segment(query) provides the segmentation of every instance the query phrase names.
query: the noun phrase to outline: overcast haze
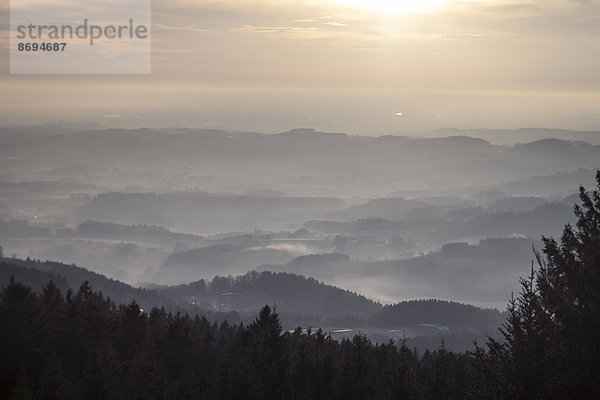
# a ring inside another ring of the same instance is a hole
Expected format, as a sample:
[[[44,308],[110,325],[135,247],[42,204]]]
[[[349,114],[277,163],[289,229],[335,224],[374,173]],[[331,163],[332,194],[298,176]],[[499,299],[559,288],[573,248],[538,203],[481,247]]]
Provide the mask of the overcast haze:
[[[8,16],[4,12],[2,93],[0,113],[3,125],[63,121],[101,124],[108,127],[171,126],[232,128],[272,133],[298,127],[372,135],[384,133],[412,134],[440,127],[479,128],[549,127],[588,130],[597,128],[600,121],[600,5],[599,1],[445,1],[411,2],[343,0],[288,1],[284,0],[200,1],[153,1],[153,51],[152,76],[30,76],[8,75],[7,44]],[[8,0],[2,6],[7,12]]]

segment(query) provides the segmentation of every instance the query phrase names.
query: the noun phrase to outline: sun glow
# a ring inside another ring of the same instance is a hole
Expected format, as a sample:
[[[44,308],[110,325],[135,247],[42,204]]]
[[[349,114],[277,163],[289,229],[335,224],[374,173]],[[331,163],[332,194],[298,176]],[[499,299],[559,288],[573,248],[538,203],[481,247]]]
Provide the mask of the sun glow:
[[[419,13],[426,12],[450,2],[452,0],[334,0],[334,2],[338,4],[365,10],[375,12],[391,15],[415,13]]]

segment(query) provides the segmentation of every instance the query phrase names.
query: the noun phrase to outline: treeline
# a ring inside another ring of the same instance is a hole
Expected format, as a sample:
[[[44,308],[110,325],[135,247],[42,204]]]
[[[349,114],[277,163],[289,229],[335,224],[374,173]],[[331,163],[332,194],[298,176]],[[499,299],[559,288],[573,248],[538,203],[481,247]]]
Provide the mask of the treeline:
[[[202,241],[202,237],[196,235],[172,232],[165,228],[160,226],[144,225],[127,225],[105,222],[88,220],[81,223],[75,229],[67,228],[60,228],[53,234],[52,229],[47,227],[32,225],[26,220],[0,220],[0,231],[5,238],[49,238],[53,237],[61,239],[85,238],[102,239],[171,245],[184,244],[193,245],[197,245]]]
[[[70,289],[77,288],[82,282],[86,281],[93,287],[109,296],[117,303],[127,303],[134,299],[149,309],[156,306],[164,306],[172,309],[175,305],[170,299],[153,290],[137,288],[127,284],[75,265],[68,265],[56,262],[25,259],[27,260],[2,258],[0,262],[0,282],[5,283],[13,276],[20,282],[30,287],[36,292],[41,292],[43,287],[51,280],[65,293]]]
[[[197,244],[204,238],[196,235],[172,232],[161,226],[135,225],[127,225],[98,221],[88,220],[79,224],[75,232],[67,229],[56,232],[64,237],[71,237],[78,236],[88,238],[94,238],[127,241],[133,241],[149,243],[167,244],[174,245],[178,243],[184,243]]]
[[[354,221],[346,222],[323,220],[311,220],[304,223],[303,227],[307,229],[317,231],[328,234],[341,233],[367,232],[380,231],[399,231],[413,229],[433,229],[438,227],[441,222],[441,218],[431,217],[414,218],[397,221],[393,221],[388,219],[376,218],[361,219]]]
[[[157,308],[144,312],[136,302],[118,306],[85,283],[75,293],[68,291],[65,297],[52,282],[38,295],[22,284],[11,281],[0,293],[0,398],[13,399],[256,399],[379,399],[404,397],[419,399],[479,398],[478,357],[476,353],[457,354],[446,350],[442,342],[439,349],[420,355],[409,347],[410,343],[374,345],[365,336],[357,335],[351,340],[335,341],[322,331],[305,331],[283,332],[276,312],[266,305],[256,320],[247,326],[211,323],[205,318],[169,313]]]
[[[403,325],[421,324],[428,322],[455,330],[472,331],[483,331],[488,334],[491,327],[498,328],[504,320],[503,314],[494,309],[483,309],[470,305],[432,299],[427,300],[418,300],[406,301],[391,305],[385,305],[381,311],[370,318],[370,325],[377,327],[385,327],[392,328]]]
[[[275,301],[285,313],[292,314],[318,315],[325,317],[351,315],[366,318],[381,310],[381,305],[363,296],[353,292],[320,282],[313,278],[287,273],[265,271],[261,272],[251,271],[244,275],[235,277],[224,277],[218,276],[207,282],[202,280],[188,284],[157,288],[158,292],[178,302],[188,301],[193,297],[199,300],[230,295],[228,300],[232,309],[246,309],[251,304],[255,311],[262,305],[252,303],[254,295],[268,296],[270,302]]]
[[[474,338],[485,340],[487,334],[495,332],[505,317],[495,310],[484,310],[468,305],[436,300],[407,301],[385,307],[359,294],[320,282],[313,278],[283,272],[253,271],[241,276],[231,277],[216,276],[211,280],[201,280],[179,285],[138,288],[77,266],[47,261],[1,258],[0,263],[0,283],[6,283],[13,277],[39,294],[51,279],[64,294],[69,289],[76,290],[82,282],[87,281],[94,289],[102,292],[118,304],[128,304],[133,298],[144,309],[149,310],[155,307],[164,307],[167,311],[187,313],[191,315],[198,313],[219,321],[226,319],[232,324],[241,321],[250,322],[265,303],[277,305],[281,321],[285,329],[292,329],[298,326],[353,328],[364,327],[417,330],[417,334],[434,335],[432,340],[421,338],[417,347],[421,349],[423,343],[429,343],[428,348],[436,348],[439,343],[439,332],[447,336],[449,349],[467,349]],[[420,329],[418,324],[435,324],[450,327],[450,332],[440,332],[436,329]],[[458,343],[447,335],[464,334]],[[308,256],[307,260],[320,256]]]

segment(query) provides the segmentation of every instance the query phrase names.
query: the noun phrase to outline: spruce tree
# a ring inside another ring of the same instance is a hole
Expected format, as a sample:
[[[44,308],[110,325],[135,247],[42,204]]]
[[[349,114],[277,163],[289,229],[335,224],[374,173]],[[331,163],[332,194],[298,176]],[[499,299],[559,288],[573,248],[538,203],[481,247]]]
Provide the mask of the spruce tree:
[[[576,205],[574,210],[577,221],[575,227],[566,225],[559,243],[552,238],[544,238],[544,257],[538,255],[540,271],[537,283],[541,302],[547,314],[552,320],[552,331],[547,333],[554,339],[553,347],[554,363],[559,367],[556,378],[563,395],[573,398],[600,398],[600,391],[597,380],[600,375],[600,183],[600,170],[596,175],[597,188],[590,194],[580,186],[580,195],[581,205]]]
[[[543,253],[535,252],[540,271],[532,271],[531,276],[521,281],[522,291],[520,296],[508,306],[509,316],[503,330],[506,341],[505,351],[497,352],[498,357],[505,357],[498,365],[505,365],[516,398],[567,398],[584,399],[600,397],[600,388],[597,383],[600,372],[600,274],[600,171],[596,173],[597,188],[591,193],[580,187],[581,205],[576,205],[574,210],[577,221],[575,227],[566,224],[559,242],[552,238],[543,237]]]

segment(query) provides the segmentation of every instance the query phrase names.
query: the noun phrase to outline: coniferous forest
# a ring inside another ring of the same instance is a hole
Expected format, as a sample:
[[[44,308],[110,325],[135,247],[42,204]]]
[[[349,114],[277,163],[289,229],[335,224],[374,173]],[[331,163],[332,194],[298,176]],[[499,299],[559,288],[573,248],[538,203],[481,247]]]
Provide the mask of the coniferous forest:
[[[479,343],[474,351],[459,353],[449,351],[442,340],[437,350],[418,353],[407,338],[398,343],[374,344],[361,334],[338,343],[322,330],[283,331],[276,309],[265,305],[255,321],[247,325],[212,322],[204,317],[168,312],[160,308],[144,311],[134,302],[118,305],[85,282],[77,291],[63,293],[50,281],[40,294],[14,280],[3,287],[0,297],[0,398],[13,399],[517,399],[596,399],[600,397],[600,239],[600,172],[596,175],[597,187],[592,193],[580,188],[580,204],[575,207],[576,224],[566,226],[560,239],[543,238],[544,247],[536,254],[537,266],[521,281],[522,291],[509,303],[507,320],[501,329],[503,340],[489,339],[487,343]]]

